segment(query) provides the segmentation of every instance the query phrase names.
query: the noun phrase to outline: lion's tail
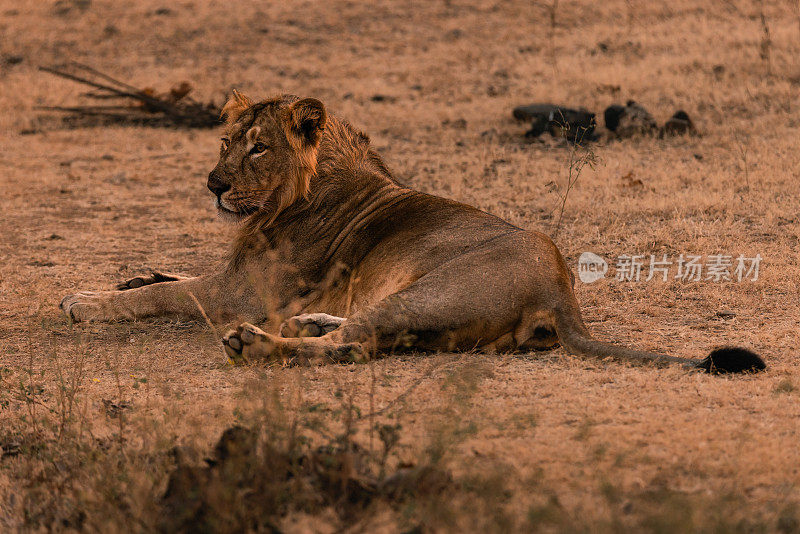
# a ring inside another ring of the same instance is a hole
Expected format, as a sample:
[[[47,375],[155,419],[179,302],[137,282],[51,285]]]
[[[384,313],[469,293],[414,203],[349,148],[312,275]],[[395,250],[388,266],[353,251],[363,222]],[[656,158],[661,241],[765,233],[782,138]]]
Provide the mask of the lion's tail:
[[[562,346],[569,352],[587,356],[659,364],[677,364],[689,369],[700,369],[710,373],[727,373],[756,372],[766,369],[764,361],[756,354],[746,349],[735,347],[727,347],[714,350],[704,360],[675,357],[647,351],[638,350],[593,339],[583,323],[577,309],[556,310],[555,317],[556,331]]]

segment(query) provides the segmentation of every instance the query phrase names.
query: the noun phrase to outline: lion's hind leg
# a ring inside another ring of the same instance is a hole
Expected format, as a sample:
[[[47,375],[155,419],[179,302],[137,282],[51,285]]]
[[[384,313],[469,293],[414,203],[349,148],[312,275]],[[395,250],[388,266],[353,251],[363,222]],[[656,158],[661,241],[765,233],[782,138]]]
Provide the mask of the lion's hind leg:
[[[555,344],[555,338],[549,330],[534,331],[536,326],[548,327],[549,313],[535,314],[536,324],[521,320],[531,315],[530,308],[536,308],[543,300],[536,288],[548,288],[526,269],[510,273],[505,261],[496,258],[514,257],[519,245],[513,235],[504,240],[496,240],[489,246],[466,253],[429,272],[404,289],[357,311],[338,323],[338,327],[318,337],[280,337],[271,335],[246,324],[231,332],[224,342],[231,359],[275,359],[290,362],[365,361],[371,354],[409,348],[433,351],[457,351],[479,349],[510,351],[532,338],[529,344]],[[298,332],[314,320],[299,320],[299,325],[287,326],[282,335]]]
[[[158,283],[184,280],[191,277],[175,274],[162,272],[153,270],[147,275],[137,276],[117,284],[115,290],[124,290],[135,289],[144,286]]]
[[[340,327],[347,319],[323,313],[311,313],[291,317],[282,323],[279,331],[281,336],[285,338],[319,337],[329,333]]]
[[[243,323],[234,330],[229,331],[222,340],[225,351],[233,364],[257,361],[271,362],[286,365],[317,365],[327,363],[362,362],[369,360],[369,354],[366,348],[359,342],[341,343],[334,341],[327,335],[322,337],[294,338],[284,338],[269,334],[249,323]]]

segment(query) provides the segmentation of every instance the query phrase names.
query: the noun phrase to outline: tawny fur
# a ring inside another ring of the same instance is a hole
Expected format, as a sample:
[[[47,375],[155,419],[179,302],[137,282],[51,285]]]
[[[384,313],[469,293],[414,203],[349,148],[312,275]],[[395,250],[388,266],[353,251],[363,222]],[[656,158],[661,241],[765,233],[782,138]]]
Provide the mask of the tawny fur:
[[[327,113],[321,101],[286,95],[256,103],[237,92],[224,108],[226,136],[217,165],[209,176],[209,188],[216,193],[220,210],[242,222],[228,261],[215,272],[196,278],[159,282],[124,291],[79,293],[65,298],[61,307],[74,320],[110,320],[172,314],[219,319],[243,318],[263,325],[261,329],[247,322],[227,334],[222,342],[233,361],[274,359],[283,362],[317,362],[366,359],[381,351],[405,347],[433,350],[542,350],[560,343],[571,353],[724,370],[726,363],[719,358],[711,363],[636,350],[594,340],[583,323],[567,265],[553,242],[541,232],[527,231],[470,206],[410,189],[396,182],[363,133]],[[283,337],[272,333],[286,319],[282,332],[287,336],[315,334],[319,337]],[[750,370],[750,361],[737,361],[736,370]]]

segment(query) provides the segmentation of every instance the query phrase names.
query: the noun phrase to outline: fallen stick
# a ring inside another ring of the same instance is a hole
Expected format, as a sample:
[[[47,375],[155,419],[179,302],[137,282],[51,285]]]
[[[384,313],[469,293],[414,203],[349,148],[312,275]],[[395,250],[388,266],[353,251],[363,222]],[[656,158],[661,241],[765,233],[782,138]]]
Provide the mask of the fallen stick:
[[[62,67],[39,66],[40,70],[80,84],[92,87],[94,91],[80,95],[95,100],[132,100],[131,105],[121,105],[117,103],[105,106],[100,105],[80,106],[43,106],[38,109],[70,113],[69,119],[99,117],[118,122],[130,122],[138,124],[167,125],[190,127],[213,127],[219,124],[220,108],[212,103],[205,104],[197,102],[187,96],[192,88],[188,83],[184,82],[173,87],[170,92],[160,96],[151,89],[141,89],[116,79],[93,68],[79,63],[72,63]]]

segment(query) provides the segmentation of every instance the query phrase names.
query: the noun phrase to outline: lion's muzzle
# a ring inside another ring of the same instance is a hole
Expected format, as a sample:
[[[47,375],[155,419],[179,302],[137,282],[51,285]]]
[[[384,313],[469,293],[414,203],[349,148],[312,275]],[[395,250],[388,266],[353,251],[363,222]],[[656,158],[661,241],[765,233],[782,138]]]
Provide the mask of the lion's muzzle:
[[[210,191],[219,198],[224,193],[231,188],[231,184],[222,178],[215,170],[210,173],[208,179],[207,186]]]

